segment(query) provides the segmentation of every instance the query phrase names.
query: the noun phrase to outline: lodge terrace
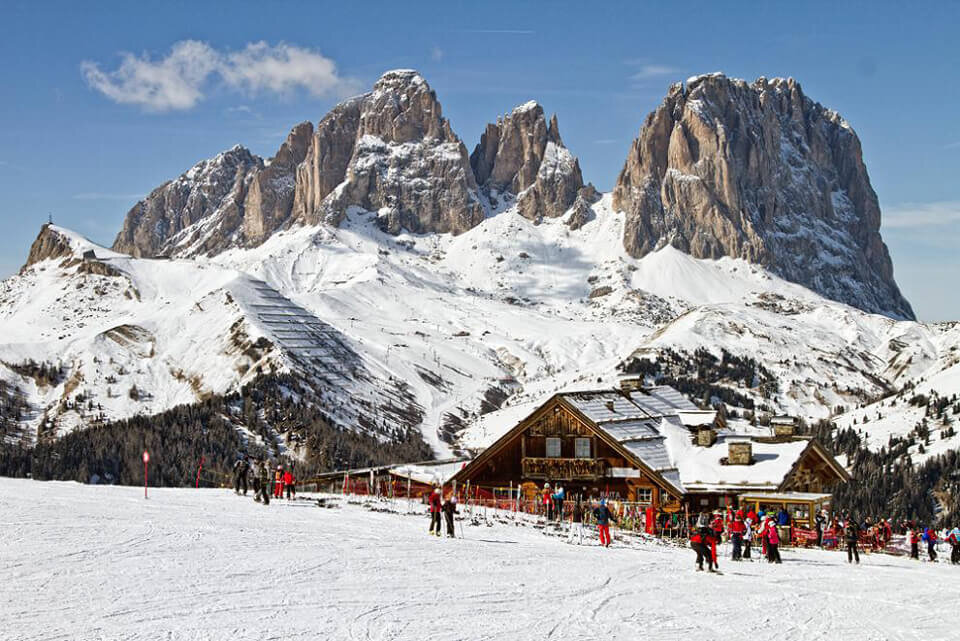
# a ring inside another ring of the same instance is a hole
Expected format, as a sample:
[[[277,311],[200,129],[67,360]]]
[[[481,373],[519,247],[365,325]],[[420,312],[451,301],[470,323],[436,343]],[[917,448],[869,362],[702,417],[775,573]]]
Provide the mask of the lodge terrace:
[[[609,497],[647,512],[692,513],[738,504],[742,495],[759,496],[776,493],[798,524],[812,523],[815,508],[827,505],[832,488],[851,479],[847,471],[817,441],[796,434],[796,422],[780,416],[767,427],[753,427],[741,421],[729,425],[713,411],[700,410],[682,394],[670,386],[645,387],[625,380],[619,389],[557,393],[449,478],[447,483],[497,497],[519,487],[519,498],[528,502],[537,498],[545,483],[564,486],[567,498]]]

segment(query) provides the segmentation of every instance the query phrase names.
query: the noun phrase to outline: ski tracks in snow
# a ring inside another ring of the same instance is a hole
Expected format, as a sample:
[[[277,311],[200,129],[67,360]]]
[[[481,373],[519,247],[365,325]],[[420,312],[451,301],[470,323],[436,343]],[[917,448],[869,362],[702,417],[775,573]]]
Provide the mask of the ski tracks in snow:
[[[500,523],[463,528],[466,539],[438,539],[427,534],[428,517],[370,511],[359,505],[289,510],[263,506],[224,490],[152,490],[147,502],[140,489],[0,479],[5,534],[0,548],[0,639],[32,641],[54,639],[218,641],[224,639],[427,641],[549,639],[553,641],[638,638],[656,640],[737,638],[815,641],[842,638],[903,641],[953,638],[960,617],[951,605],[960,595],[955,569],[946,564],[918,564],[892,557],[864,555],[861,567],[848,566],[842,553],[784,551],[784,565],[721,560],[722,576],[693,572],[694,556],[691,550],[649,543],[573,546],[533,528]]]

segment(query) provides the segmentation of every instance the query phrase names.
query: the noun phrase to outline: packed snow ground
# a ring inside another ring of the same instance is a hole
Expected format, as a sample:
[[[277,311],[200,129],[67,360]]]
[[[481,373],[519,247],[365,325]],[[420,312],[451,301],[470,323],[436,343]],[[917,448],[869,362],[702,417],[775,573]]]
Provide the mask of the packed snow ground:
[[[532,527],[463,525],[464,539],[436,539],[427,535],[427,519],[418,505],[416,515],[372,511],[358,504],[323,510],[307,502],[259,504],[225,490],[152,489],[147,501],[141,488],[0,479],[0,511],[5,525],[0,561],[0,638],[24,640],[57,639],[379,639],[733,639],[951,639],[960,625],[958,568],[867,554],[860,567],[847,566],[841,553],[785,550],[783,566],[721,561],[722,577],[693,572],[693,552],[655,543],[617,544],[609,549],[571,546]]]

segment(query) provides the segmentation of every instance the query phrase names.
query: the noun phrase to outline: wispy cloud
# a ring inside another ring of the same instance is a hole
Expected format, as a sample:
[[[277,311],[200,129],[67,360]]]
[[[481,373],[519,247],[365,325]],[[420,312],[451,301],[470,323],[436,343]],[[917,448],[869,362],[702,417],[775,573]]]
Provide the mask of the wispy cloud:
[[[123,201],[138,200],[142,198],[145,194],[127,194],[113,193],[91,192],[85,192],[72,195],[73,200],[119,200]]]
[[[629,78],[633,81],[643,81],[667,75],[675,74],[681,71],[677,68],[660,64],[641,64],[638,70],[632,73]]]
[[[596,144],[606,145],[611,144],[615,144],[621,141],[614,139],[597,139],[593,141]]]
[[[891,206],[884,209],[882,217],[882,225],[886,228],[909,228],[951,225],[960,222],[960,201],[941,201],[926,203],[908,203]]]
[[[954,141],[956,142],[949,143],[943,146],[943,149],[951,149],[960,148],[960,141]]]
[[[431,51],[431,59],[436,62],[442,61],[445,55],[443,50],[439,46],[434,46]]]
[[[160,112],[190,109],[203,100],[214,79],[219,79],[224,87],[253,95],[264,93],[288,94],[300,88],[317,97],[331,95],[338,96],[351,94],[357,90],[357,82],[339,75],[335,63],[318,52],[284,43],[272,45],[262,41],[248,44],[239,51],[218,51],[205,42],[186,40],[176,42],[165,57],[155,58],[146,53],[140,56],[123,52],[119,67],[112,71],[103,71],[97,62],[85,61],[81,64],[82,75],[91,87],[117,103],[137,105],[147,111]]]
[[[531,35],[537,32],[533,30],[519,29],[463,29],[456,32],[462,33],[485,34],[521,35]]]

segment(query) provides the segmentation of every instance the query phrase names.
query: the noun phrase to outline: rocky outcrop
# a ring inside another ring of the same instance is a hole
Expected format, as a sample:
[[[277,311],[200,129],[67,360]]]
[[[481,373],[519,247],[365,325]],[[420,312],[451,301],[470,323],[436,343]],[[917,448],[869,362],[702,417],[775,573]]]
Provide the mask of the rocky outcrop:
[[[335,150],[325,170],[305,169],[304,195],[296,200],[305,222],[324,221],[338,225],[351,206],[377,213],[380,226],[392,234],[404,229],[414,233],[437,232],[462,233],[483,221],[487,208],[478,191],[464,145],[452,131],[433,90],[416,71],[396,70],[383,75],[370,93],[345,105],[329,128],[319,127],[313,143]],[[351,152],[341,183],[335,183],[347,146],[349,133],[354,133]],[[318,159],[317,164],[326,161],[326,154],[310,151],[308,157]]]
[[[493,203],[498,203],[505,192],[516,196],[518,209],[521,214],[532,220],[563,215],[572,206],[583,181],[578,161],[564,146],[559,134],[556,115],[547,123],[541,106],[532,101],[516,108],[493,124],[488,124],[470,158],[471,166],[477,181]]]
[[[304,162],[313,136],[313,125],[309,122],[303,122],[295,126],[279,150],[265,167],[254,172],[247,191],[243,206],[244,215],[242,235],[244,243],[253,245],[261,243],[275,231],[288,221],[292,213],[295,196],[297,171],[299,165]]]
[[[581,188],[578,192],[572,208],[571,214],[566,222],[570,230],[578,230],[595,217],[591,206],[598,201],[600,197],[592,183]]]
[[[355,147],[363,97],[349,100],[336,106],[318,125],[308,148],[305,161],[298,167],[296,175],[296,188],[293,217],[310,225],[319,222],[323,202],[345,178]]]
[[[215,253],[229,246],[244,221],[244,207],[249,185],[255,173],[263,167],[262,160],[243,147],[238,145],[210,160],[202,161],[176,179],[157,188],[130,210],[113,245],[114,250],[140,257],[148,257],[172,253],[185,254]]]
[[[30,248],[26,262],[20,270],[21,275],[31,266],[42,261],[56,258],[73,257],[74,253],[69,240],[59,233],[53,225],[45,223]]]
[[[880,211],[864,165],[859,140],[849,124],[838,115],[806,97],[794,79],[759,79],[752,84],[713,73],[672,86],[662,104],[648,116],[619,176],[613,194],[613,205],[626,213],[624,246],[635,258],[668,244],[701,258],[739,257],[765,266],[786,279],[807,286],[825,296],[866,310],[911,319],[914,313],[894,282],[891,260],[879,233]]]

